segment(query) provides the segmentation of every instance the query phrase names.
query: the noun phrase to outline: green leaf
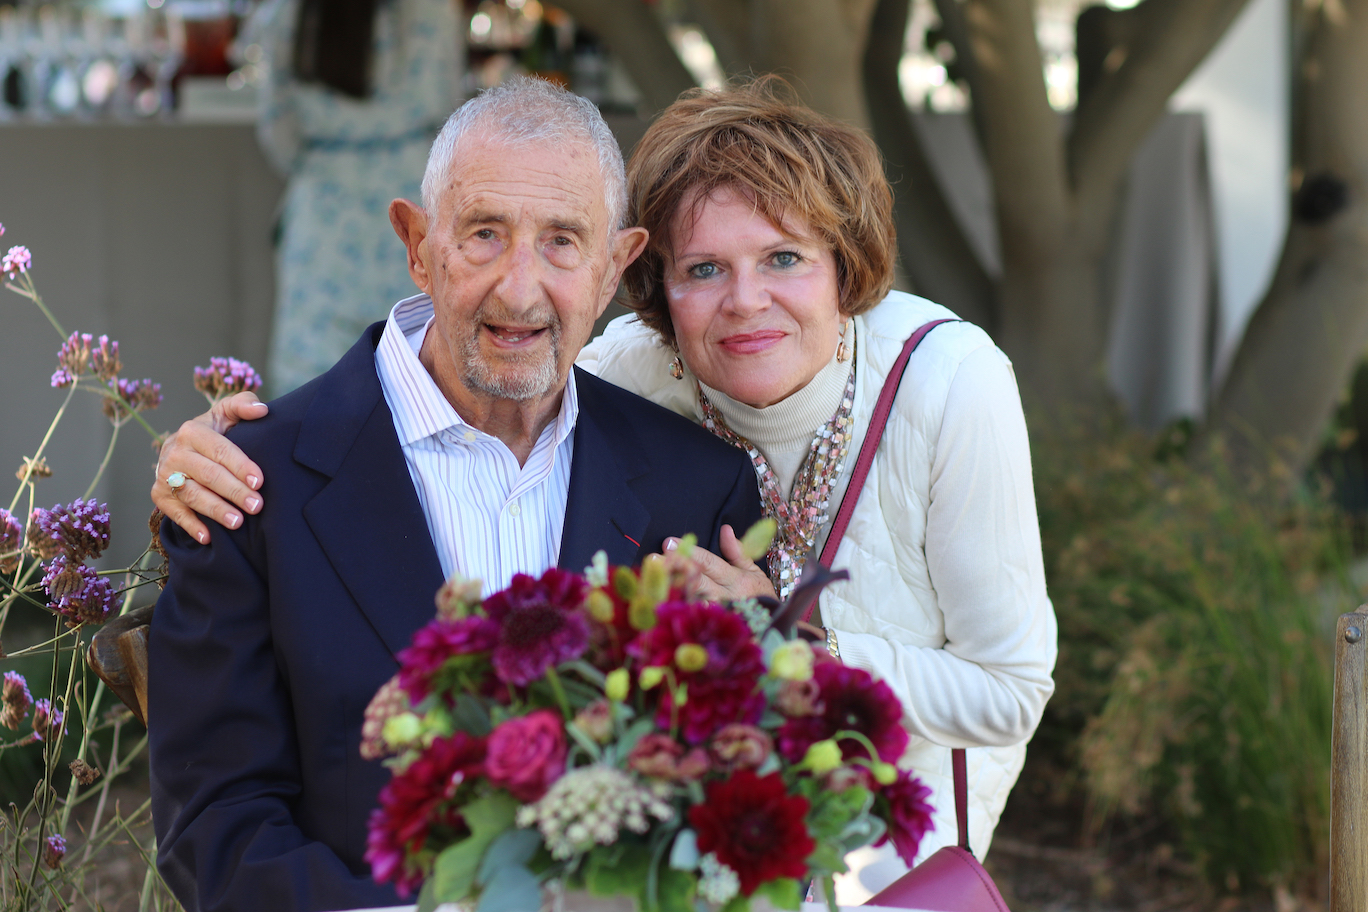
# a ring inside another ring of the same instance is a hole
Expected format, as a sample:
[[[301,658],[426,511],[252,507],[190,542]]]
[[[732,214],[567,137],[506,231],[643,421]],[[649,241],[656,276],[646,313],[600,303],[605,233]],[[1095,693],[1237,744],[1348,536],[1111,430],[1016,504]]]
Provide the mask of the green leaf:
[[[658,912],[696,912],[693,901],[696,880],[694,876],[686,872],[665,867],[660,870],[658,892],[659,904],[657,908]]]
[[[586,734],[573,722],[569,722],[564,725],[565,730],[580,748],[586,752],[593,762],[597,762],[601,759],[603,751],[601,746]]]
[[[470,696],[462,696],[456,703],[451,713],[453,723],[456,729],[476,737],[486,737],[493,729],[488,707],[481,698]]]
[[[750,912],[750,898],[739,893],[720,908],[719,912]]]
[[[680,830],[675,839],[671,851],[669,862],[670,867],[680,870],[691,871],[698,867],[700,855],[697,845],[697,833],[692,829],[686,828]]]
[[[484,889],[475,912],[532,912],[541,908],[541,886],[536,877],[522,865],[506,865],[499,870]]]
[[[416,912],[434,912],[441,903],[437,896],[434,877],[430,877],[421,888],[416,907]]]
[[[640,896],[643,891],[651,861],[651,854],[645,846],[620,842],[614,845],[597,849],[589,854],[585,880],[586,889],[593,895],[605,897],[623,894]]]
[[[764,895],[776,909],[791,910],[795,912],[801,908],[802,898],[799,881],[792,878],[780,878],[773,881],[760,884],[752,896]]]
[[[512,826],[518,805],[517,801],[505,792],[494,792],[471,801],[461,812],[473,831],[469,837],[443,850],[436,859],[431,880],[435,895],[443,902],[455,902],[466,898],[470,895],[483,854],[498,835]]]
[[[825,841],[820,841],[805,861],[810,870],[817,872],[843,873],[848,870],[844,862],[844,853],[840,847]]]
[[[809,797],[811,807],[807,816],[807,822],[810,833],[816,839],[833,839],[841,837],[851,823],[864,814],[872,807],[873,795],[869,790],[858,786],[851,787],[839,792],[832,792],[819,787],[814,789],[810,786],[800,788],[801,792]],[[817,783],[817,779],[809,779],[802,784]]]
[[[538,831],[531,829],[513,829],[506,830],[496,837],[485,852],[476,876],[476,884],[487,885],[502,867],[509,866],[526,867],[536,853],[541,844],[541,837]]]
[[[627,728],[622,737],[618,739],[617,752],[619,758],[626,758],[639,741],[647,734],[656,730],[653,715],[638,720]]]

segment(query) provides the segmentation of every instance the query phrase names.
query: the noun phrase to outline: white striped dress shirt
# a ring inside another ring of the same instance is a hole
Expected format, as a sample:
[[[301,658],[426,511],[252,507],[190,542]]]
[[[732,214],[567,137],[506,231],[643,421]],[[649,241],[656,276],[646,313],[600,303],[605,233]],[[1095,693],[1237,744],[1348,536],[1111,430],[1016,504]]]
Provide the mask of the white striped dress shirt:
[[[448,401],[417,357],[435,311],[428,295],[418,295],[398,302],[391,312],[376,351],[376,365],[382,387],[444,574],[483,579],[485,595],[506,587],[516,572],[538,575],[557,563],[565,515],[578,404],[573,372],[568,381],[557,418],[545,428],[522,467],[504,442],[465,423]]]

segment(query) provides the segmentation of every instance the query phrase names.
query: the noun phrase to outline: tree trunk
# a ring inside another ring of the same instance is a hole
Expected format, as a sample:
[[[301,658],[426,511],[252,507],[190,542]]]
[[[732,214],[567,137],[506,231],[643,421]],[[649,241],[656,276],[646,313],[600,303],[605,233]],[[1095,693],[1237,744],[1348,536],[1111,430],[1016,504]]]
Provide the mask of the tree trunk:
[[[600,38],[612,54],[622,63],[651,110],[656,113],[668,106],[685,90],[695,86],[693,77],[677,56],[652,8],[637,0],[556,0],[556,4]]]
[[[1239,465],[1256,465],[1270,453],[1287,459],[1295,469],[1305,466],[1313,455],[1323,426],[1368,343],[1368,91],[1368,0],[1326,0],[1318,9],[1304,59],[1300,61],[1296,140],[1297,170],[1304,176],[1292,202],[1292,218],[1286,243],[1270,289],[1251,320],[1212,412],[1209,429],[1224,435]]]

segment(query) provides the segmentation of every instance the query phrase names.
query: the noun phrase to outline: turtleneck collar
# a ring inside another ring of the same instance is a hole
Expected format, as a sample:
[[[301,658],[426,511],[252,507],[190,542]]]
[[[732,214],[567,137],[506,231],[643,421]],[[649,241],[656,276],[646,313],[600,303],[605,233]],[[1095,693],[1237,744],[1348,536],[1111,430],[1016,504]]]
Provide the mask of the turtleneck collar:
[[[831,360],[804,386],[783,400],[763,408],[752,407],[700,382],[700,387],[731,429],[754,444],[764,456],[779,483],[784,497],[789,499],[795,477],[818,430],[832,418],[840,404],[852,366],[850,362],[838,363],[834,351]]]

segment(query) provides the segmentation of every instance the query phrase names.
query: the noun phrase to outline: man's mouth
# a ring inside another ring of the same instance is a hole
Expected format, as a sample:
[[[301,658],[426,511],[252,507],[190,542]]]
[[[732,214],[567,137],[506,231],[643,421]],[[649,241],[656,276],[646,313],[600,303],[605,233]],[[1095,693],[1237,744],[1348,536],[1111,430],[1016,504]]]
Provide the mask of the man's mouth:
[[[512,328],[485,324],[485,328],[499,341],[509,344],[519,344],[545,331],[545,328]]]

